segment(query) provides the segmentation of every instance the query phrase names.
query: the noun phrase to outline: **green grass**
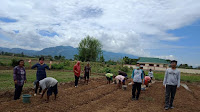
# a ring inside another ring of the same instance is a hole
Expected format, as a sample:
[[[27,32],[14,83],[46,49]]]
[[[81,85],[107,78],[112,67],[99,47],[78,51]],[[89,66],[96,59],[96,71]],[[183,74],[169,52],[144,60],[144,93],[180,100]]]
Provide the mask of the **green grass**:
[[[13,75],[13,71],[11,70],[0,70],[0,91],[2,91],[14,89]],[[47,77],[52,77],[58,80],[58,82],[65,82],[74,81],[74,76],[73,72],[56,71],[52,71],[52,70],[50,71],[46,71],[47,73]],[[36,70],[26,70],[27,78],[27,82],[24,86],[25,88],[29,87],[33,87],[33,83],[36,79]],[[92,75],[91,77],[93,78],[94,77],[101,77],[97,75]]]
[[[181,73],[181,81],[194,82],[200,82],[200,75],[193,74],[189,74]],[[163,80],[164,78],[164,76],[165,72],[155,72],[154,70],[154,78],[157,80]],[[148,72],[144,72],[147,74],[148,74]]]

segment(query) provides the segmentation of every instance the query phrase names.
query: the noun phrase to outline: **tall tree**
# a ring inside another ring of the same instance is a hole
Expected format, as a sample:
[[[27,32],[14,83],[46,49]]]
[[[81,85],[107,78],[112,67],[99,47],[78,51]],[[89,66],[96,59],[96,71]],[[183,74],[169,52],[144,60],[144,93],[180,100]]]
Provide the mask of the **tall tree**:
[[[102,50],[101,51],[102,47],[102,43],[101,45],[100,41],[93,37],[88,36],[82,40],[81,41],[79,44],[78,50],[79,52],[79,59],[82,61],[97,61],[99,55],[101,54]]]

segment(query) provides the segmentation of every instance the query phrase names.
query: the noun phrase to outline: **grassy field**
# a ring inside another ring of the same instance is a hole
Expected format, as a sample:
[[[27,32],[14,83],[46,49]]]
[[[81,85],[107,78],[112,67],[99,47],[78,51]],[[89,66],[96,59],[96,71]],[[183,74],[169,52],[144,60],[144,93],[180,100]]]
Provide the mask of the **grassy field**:
[[[189,74],[181,73],[181,81],[194,82],[200,82],[200,75],[194,74]],[[163,80],[164,78],[164,76],[165,72],[158,72],[154,71],[154,76],[156,80]],[[148,72],[145,73],[148,74]]]
[[[11,70],[0,70],[0,91],[15,89],[14,88],[13,75],[13,71]],[[61,70],[59,71],[54,71],[50,70],[49,72],[47,69],[47,77],[52,77],[56,79],[60,82],[65,82],[74,81],[74,76],[73,72],[65,72]],[[27,74],[27,82],[24,86],[25,88],[28,87],[33,87],[33,83],[36,79],[36,70],[26,70]],[[93,75],[91,76],[92,78],[97,77],[101,77],[98,75]]]

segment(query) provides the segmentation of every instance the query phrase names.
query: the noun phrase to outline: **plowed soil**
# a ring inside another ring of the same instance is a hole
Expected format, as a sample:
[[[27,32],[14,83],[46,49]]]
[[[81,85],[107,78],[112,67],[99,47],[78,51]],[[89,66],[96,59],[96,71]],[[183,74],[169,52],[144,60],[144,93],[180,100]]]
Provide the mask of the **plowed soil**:
[[[103,77],[99,79],[91,80],[88,86],[81,83],[78,88],[74,87],[72,81],[71,83],[59,84],[58,89],[59,92],[57,100],[55,101],[53,96],[50,97],[49,103],[45,103],[46,96],[41,100],[39,95],[35,97],[33,95],[33,90],[30,89],[23,92],[23,94],[28,93],[32,95],[30,104],[26,104],[22,103],[22,99],[16,101],[12,100],[13,96],[10,96],[5,94],[0,96],[0,111],[3,112],[7,111],[26,112],[46,111],[53,112],[59,111],[60,112],[134,112],[132,111],[139,112],[160,112],[165,111],[163,107],[164,107],[164,89],[161,82],[157,82],[153,84],[146,90],[141,92],[140,99],[137,101],[131,101],[131,90],[132,86],[128,86],[127,90],[117,89],[117,85],[113,84],[108,85]],[[188,83],[188,87],[192,90],[192,92],[188,91],[182,87],[178,89],[175,97],[174,106],[176,108],[167,111],[174,112],[200,112],[200,87],[194,84]]]

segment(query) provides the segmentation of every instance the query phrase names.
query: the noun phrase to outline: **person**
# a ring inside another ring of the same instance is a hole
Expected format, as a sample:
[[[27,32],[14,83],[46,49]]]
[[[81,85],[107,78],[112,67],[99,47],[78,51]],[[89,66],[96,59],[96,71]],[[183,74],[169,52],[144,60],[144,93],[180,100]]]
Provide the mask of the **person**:
[[[78,87],[78,83],[81,71],[80,61],[76,61],[78,62],[74,65],[73,69],[75,77],[75,87]]]
[[[115,78],[118,85],[118,88],[121,89],[123,87],[121,86],[125,84],[123,83],[125,79],[125,77],[121,75],[117,75]]]
[[[145,76],[144,81],[144,86],[145,84],[147,88],[148,87],[150,82],[151,82],[151,78],[149,76]]]
[[[85,79],[84,83],[88,82],[87,83],[88,86],[89,76],[91,76],[91,68],[89,64],[89,63],[88,61],[87,66],[85,66],[84,71],[84,79]]]
[[[169,108],[173,109],[174,107],[173,108],[173,103],[175,96],[177,87],[180,87],[180,71],[176,68],[177,64],[177,61],[176,60],[172,60],[171,63],[171,68],[168,68],[165,73],[163,84],[165,87],[165,110],[168,110]]]
[[[153,77],[153,72],[151,68],[148,73],[148,75],[151,79],[152,81]]]
[[[124,72],[119,70],[118,73],[118,75],[122,75],[123,76],[127,79],[128,79],[128,75]],[[124,85],[125,84],[125,80],[123,80]]]
[[[110,81],[113,81],[113,74],[108,71],[105,75],[107,79],[107,84],[110,84]]]
[[[18,62],[18,66],[15,66],[13,70],[13,76],[15,87],[14,100],[16,100],[20,99],[21,94],[24,83],[26,83],[26,72],[24,66],[24,60],[19,60]]]
[[[51,68],[52,61],[50,61],[50,65],[49,66],[44,63],[44,57],[40,57],[39,59],[39,63],[36,63],[36,64],[32,66],[31,63],[33,61],[29,60],[28,63],[29,61],[29,67],[30,65],[31,69],[37,68],[36,76],[36,80],[35,83],[36,83],[45,78],[46,78],[46,73],[45,69],[46,69],[50,70]],[[38,86],[36,85],[35,89],[35,93],[34,96],[38,95],[37,94]],[[42,88],[41,89],[40,87],[39,92],[41,95]]]
[[[146,75],[143,69],[143,65],[140,65],[140,69],[141,69],[143,73],[143,77],[146,76]]]
[[[58,88],[57,87],[58,81],[57,80],[51,77],[46,77],[48,78],[45,78],[41,80],[38,82],[37,81],[37,86],[41,87],[42,88],[42,92],[41,99],[42,99],[46,91],[47,91],[47,102],[46,100],[47,104],[49,102],[49,98],[52,94],[53,92],[54,94],[54,99],[55,101],[58,93]]]
[[[143,75],[143,70],[140,69],[140,65],[138,63],[136,66],[136,69],[133,70],[132,75],[132,85],[133,83],[132,88],[132,100],[138,100],[139,98],[140,93],[141,89],[141,85],[143,81],[144,73]],[[135,95],[136,90],[137,88],[137,94],[135,98]]]

